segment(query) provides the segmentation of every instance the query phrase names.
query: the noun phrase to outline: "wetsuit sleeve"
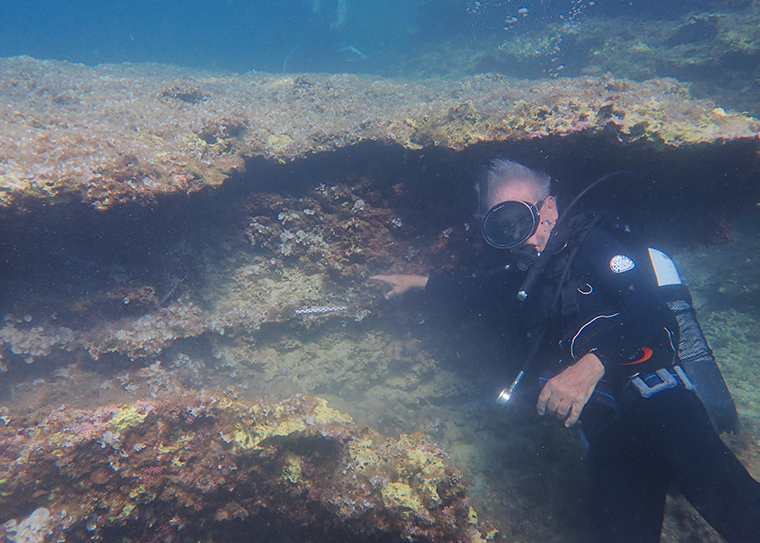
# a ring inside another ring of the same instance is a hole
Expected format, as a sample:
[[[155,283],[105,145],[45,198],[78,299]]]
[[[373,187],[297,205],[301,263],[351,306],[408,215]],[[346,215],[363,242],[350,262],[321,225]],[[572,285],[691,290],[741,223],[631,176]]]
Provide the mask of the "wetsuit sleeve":
[[[617,368],[620,364],[630,361],[643,346],[650,345],[671,323],[671,314],[662,300],[651,272],[649,262],[645,257],[637,259],[635,255],[606,232],[599,230],[593,230],[588,234],[581,250],[581,262],[589,271],[589,281],[596,288],[601,288],[603,296],[607,298],[608,306],[616,309],[617,317],[604,320],[607,325],[583,340],[576,350],[576,357],[592,351],[608,370]]]

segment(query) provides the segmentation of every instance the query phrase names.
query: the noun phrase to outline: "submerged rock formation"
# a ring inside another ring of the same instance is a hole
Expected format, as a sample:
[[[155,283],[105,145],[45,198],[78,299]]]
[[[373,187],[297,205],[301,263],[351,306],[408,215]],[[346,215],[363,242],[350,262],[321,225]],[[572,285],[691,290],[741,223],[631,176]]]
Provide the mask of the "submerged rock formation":
[[[478,541],[496,533],[476,518],[460,475],[431,440],[441,443],[468,475],[472,497],[483,517],[499,519],[505,540],[548,541],[576,532],[583,541],[579,446],[569,435],[561,438],[562,459],[544,457],[544,439],[529,420],[489,412],[491,389],[506,380],[517,353],[504,348],[502,322],[480,314],[451,324],[437,308],[410,297],[400,305],[387,303],[368,278],[376,273],[471,273],[486,266],[502,266],[505,256],[484,247],[472,209],[478,168],[496,156],[510,157],[551,173],[562,205],[599,176],[620,170],[635,172],[635,181],[603,185],[584,200],[640,220],[632,221],[685,248],[742,239],[735,263],[720,270],[721,291],[755,308],[754,242],[739,238],[731,221],[758,201],[758,120],[692,97],[687,87],[670,78],[636,82],[604,76],[525,82],[490,74],[451,80],[406,81],[343,75],[216,74],[157,65],[84,66],[18,57],[0,60],[0,311],[0,509],[8,538],[18,541],[34,538],[176,540],[182,537],[241,539],[253,533],[306,539]],[[318,394],[393,438],[355,426],[320,400],[293,394]],[[670,529],[684,541],[692,536],[690,523]],[[735,446],[747,457],[751,438]]]
[[[671,78],[637,82],[606,77],[584,77],[527,82],[487,74],[452,80],[406,81],[347,75],[276,75],[257,73],[221,75],[158,65],[85,66],[24,58],[0,59],[0,92],[0,207],[15,207],[36,201],[51,202],[84,201],[101,210],[126,201],[150,202],[161,194],[188,193],[219,185],[232,174],[244,170],[247,158],[262,157],[277,162],[327,152],[366,141],[376,141],[409,149],[446,148],[461,150],[482,142],[521,141],[539,137],[605,133],[624,141],[649,141],[661,148],[755,136],[760,130],[757,120],[742,114],[727,112],[709,101],[691,99],[688,89]]]
[[[138,540],[182,541],[190,534],[199,539],[226,534],[226,540],[249,541],[251,534],[275,533],[302,535],[315,542],[339,536],[346,541],[482,541],[493,538],[497,531],[480,522],[469,503],[461,473],[451,467],[442,451],[419,434],[386,439],[368,428],[356,428],[349,417],[329,408],[324,399],[299,396],[274,404],[266,402],[246,403],[224,396],[189,394],[172,402],[145,402],[87,410],[61,408],[36,421],[8,417],[0,430],[0,504],[5,516],[15,517],[3,526],[8,539],[19,541],[31,533],[54,538],[111,540],[117,535]]]

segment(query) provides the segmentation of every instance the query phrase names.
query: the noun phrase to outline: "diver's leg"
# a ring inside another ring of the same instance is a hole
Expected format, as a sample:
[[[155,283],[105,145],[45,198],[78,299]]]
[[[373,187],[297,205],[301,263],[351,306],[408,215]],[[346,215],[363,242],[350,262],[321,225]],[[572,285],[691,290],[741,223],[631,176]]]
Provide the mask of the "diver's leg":
[[[760,543],[760,484],[752,478],[742,464],[726,446],[712,428],[707,412],[694,394],[679,389],[658,395],[658,412],[665,415],[659,428],[660,436],[666,448],[664,454],[674,479],[680,490],[705,519],[730,543]]]
[[[649,445],[629,423],[631,418],[624,414],[621,419],[616,421],[597,436],[590,444],[589,461],[591,501],[590,521],[596,532],[596,540],[600,543],[658,543],[660,540],[667,486],[666,474],[661,471],[659,459],[652,457]]]
[[[336,18],[335,22],[331,26],[335,29],[339,30],[344,27],[346,22],[347,8],[347,0],[338,0],[336,8]]]

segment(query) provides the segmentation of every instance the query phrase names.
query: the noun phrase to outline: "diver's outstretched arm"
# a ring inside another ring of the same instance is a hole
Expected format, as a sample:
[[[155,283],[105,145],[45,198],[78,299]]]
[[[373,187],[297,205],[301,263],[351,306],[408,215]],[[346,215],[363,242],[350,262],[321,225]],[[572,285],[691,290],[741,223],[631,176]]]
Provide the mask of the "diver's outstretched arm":
[[[403,275],[398,274],[394,275],[377,275],[370,277],[370,279],[380,281],[394,287],[384,295],[386,299],[390,299],[398,297],[411,290],[416,289],[424,289],[428,281],[428,276],[410,275]]]

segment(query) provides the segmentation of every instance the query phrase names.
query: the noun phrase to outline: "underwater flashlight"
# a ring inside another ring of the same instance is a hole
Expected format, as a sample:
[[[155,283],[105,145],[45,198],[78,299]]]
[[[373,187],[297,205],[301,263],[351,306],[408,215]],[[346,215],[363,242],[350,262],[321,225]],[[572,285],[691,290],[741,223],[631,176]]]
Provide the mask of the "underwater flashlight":
[[[524,371],[520,371],[515,379],[509,387],[502,390],[498,397],[496,401],[500,406],[506,406],[509,401],[510,400],[515,389],[518,385],[524,375]]]

